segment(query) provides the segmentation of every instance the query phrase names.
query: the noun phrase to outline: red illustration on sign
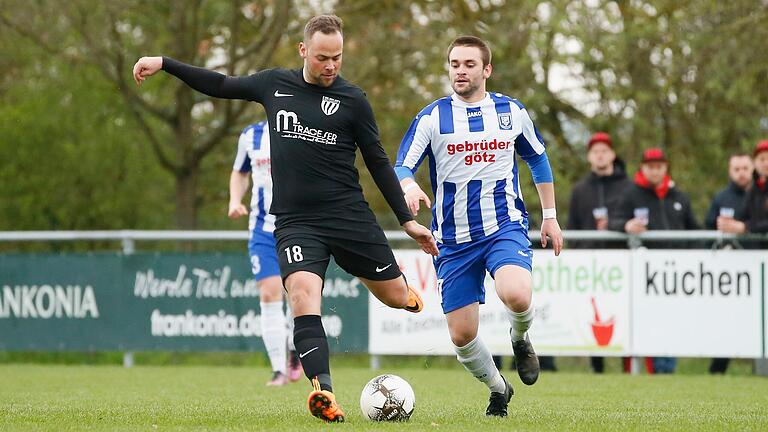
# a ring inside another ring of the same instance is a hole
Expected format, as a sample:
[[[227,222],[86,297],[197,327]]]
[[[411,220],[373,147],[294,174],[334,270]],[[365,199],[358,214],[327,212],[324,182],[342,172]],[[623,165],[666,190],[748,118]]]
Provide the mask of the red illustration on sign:
[[[591,325],[593,334],[599,347],[609,346],[613,333],[614,327],[614,316],[605,321],[601,320],[594,297],[592,297],[591,302],[594,314],[594,320]]]

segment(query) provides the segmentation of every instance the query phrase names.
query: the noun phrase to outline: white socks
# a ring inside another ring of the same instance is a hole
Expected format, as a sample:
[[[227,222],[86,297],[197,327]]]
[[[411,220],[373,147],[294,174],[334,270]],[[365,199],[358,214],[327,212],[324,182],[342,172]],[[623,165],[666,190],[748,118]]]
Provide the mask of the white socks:
[[[262,337],[271,364],[272,370],[277,372],[286,373],[286,360],[287,356],[286,345],[287,329],[286,322],[286,318],[283,312],[283,300],[266,303],[260,302],[261,314],[260,318],[262,330]]]
[[[504,393],[506,390],[506,386],[502,377],[495,365],[491,354],[480,338],[476,337],[473,341],[462,347],[454,346],[457,356],[458,361],[476,378],[487,385],[492,392]]]
[[[515,312],[508,308],[506,308],[509,321],[511,325],[511,329],[510,333],[512,342],[517,342],[523,340],[526,332],[531,326],[534,316],[534,308],[532,303],[527,310],[523,312]]]
[[[290,303],[287,303],[286,314],[287,329],[287,333],[288,351],[296,351],[293,339],[294,329],[294,318],[291,307],[290,308]]]

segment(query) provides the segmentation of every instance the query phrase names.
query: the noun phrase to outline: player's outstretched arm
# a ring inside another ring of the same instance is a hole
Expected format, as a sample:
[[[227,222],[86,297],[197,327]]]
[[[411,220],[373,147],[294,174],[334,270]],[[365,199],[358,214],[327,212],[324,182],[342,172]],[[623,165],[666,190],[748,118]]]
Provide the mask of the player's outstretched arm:
[[[556,218],[555,207],[555,202],[554,183],[551,182],[537,183],[536,185],[542,208],[541,244],[543,248],[548,246],[548,237],[551,241],[554,252],[557,257],[560,253],[563,246],[563,237],[561,229]]]
[[[241,77],[232,77],[210,70],[183,63],[168,57],[143,57],[138,60],[133,69],[134,80],[140,85],[146,78],[154,74],[161,69],[170,74],[175,76],[195,90],[212,97],[228,99],[240,99],[256,101],[261,101],[260,89],[263,87],[258,84],[258,77],[262,73]]]
[[[407,222],[402,225],[407,234],[416,241],[424,252],[433,256],[437,256],[439,253],[434,237],[429,229],[412,220],[412,221]]]

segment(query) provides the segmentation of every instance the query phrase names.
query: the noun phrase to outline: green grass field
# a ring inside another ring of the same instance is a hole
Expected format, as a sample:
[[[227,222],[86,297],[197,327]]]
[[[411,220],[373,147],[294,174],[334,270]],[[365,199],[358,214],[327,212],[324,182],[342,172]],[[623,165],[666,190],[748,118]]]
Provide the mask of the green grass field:
[[[304,404],[310,385],[304,381],[280,388],[265,388],[269,373],[266,368],[209,366],[141,366],[128,369],[116,366],[26,365],[0,365],[0,430],[132,430],[153,431],[176,430],[396,430],[585,430],[766,430],[768,426],[768,378],[748,376],[711,376],[703,375],[641,376],[559,373],[544,374],[534,387],[523,386],[513,372],[505,372],[517,392],[510,405],[510,418],[490,419],[483,416],[488,396],[486,388],[460,369],[389,368],[380,371],[398,374],[411,382],[416,394],[416,409],[410,422],[403,424],[374,424],[363,418],[359,409],[359,393],[365,383],[377,373],[364,368],[340,367],[333,370],[337,397],[347,415],[347,423],[338,425],[325,425],[309,415]]]

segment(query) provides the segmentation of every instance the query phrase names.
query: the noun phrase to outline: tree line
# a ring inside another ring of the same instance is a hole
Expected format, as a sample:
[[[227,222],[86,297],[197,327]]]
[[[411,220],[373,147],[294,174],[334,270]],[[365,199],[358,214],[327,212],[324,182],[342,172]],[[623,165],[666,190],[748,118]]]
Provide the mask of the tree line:
[[[253,103],[212,99],[196,93],[169,75],[151,80],[139,89],[131,82],[130,68],[140,55],[164,55],[233,75],[249,74],[266,67],[301,67],[296,47],[306,18],[321,12],[314,1],[246,0],[123,0],[106,3],[88,0],[3,0],[0,13],[0,153],[0,230],[131,229],[240,229],[243,223],[226,220],[227,184],[239,132],[249,124],[265,118],[262,108]],[[661,146],[669,153],[672,177],[691,197],[700,221],[713,194],[727,183],[726,163],[730,153],[750,150],[758,139],[768,137],[768,54],[759,41],[768,40],[768,3],[745,0],[655,1],[411,1],[338,0],[331,9],[345,21],[344,76],[364,89],[376,113],[383,143],[393,160],[400,140],[413,117],[425,104],[448,93],[445,48],[456,35],[473,34],[488,40],[493,52],[494,70],[488,88],[517,98],[527,106],[544,138],[555,175],[560,215],[566,213],[571,184],[586,173],[585,148],[589,135],[598,129],[611,132],[617,152],[635,170],[644,147]],[[384,226],[393,229],[397,223],[359,160],[365,194]],[[532,208],[538,208],[530,180],[523,188]],[[422,170],[419,180],[426,185],[428,175]]]

